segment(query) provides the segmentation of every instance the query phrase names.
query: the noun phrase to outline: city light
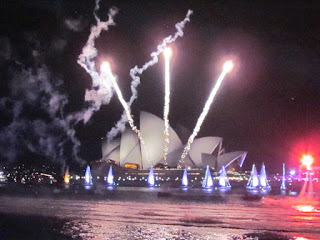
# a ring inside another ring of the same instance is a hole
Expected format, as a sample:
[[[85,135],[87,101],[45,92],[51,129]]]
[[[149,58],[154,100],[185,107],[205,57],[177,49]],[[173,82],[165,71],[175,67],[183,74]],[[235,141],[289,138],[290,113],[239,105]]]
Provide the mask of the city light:
[[[67,185],[70,181],[70,177],[69,176],[65,176],[64,179],[64,181]]]
[[[67,167],[65,173],[64,177],[64,181],[67,185],[68,184],[70,183],[69,168],[69,167]]]

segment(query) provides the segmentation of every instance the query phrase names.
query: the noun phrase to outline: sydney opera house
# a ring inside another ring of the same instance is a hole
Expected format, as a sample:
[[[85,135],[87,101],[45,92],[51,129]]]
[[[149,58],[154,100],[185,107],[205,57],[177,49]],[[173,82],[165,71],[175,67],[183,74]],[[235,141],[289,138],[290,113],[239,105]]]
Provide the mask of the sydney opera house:
[[[140,128],[141,134],[145,143],[141,144],[136,134],[130,128],[126,128],[121,137],[108,142],[107,140],[102,140],[102,159],[98,162],[103,163],[113,163],[124,169],[132,169],[147,170],[151,167],[173,169],[177,168],[182,153],[187,140],[188,135],[182,131],[175,131],[170,127],[169,131],[170,135],[170,141],[166,164],[164,160],[164,123],[162,119],[152,114],[145,112],[140,112]],[[229,152],[227,154],[222,146],[222,138],[218,137],[209,136],[195,139],[187,156],[181,166],[182,168],[187,167],[190,169],[198,169],[203,168],[208,165],[217,172],[223,166],[227,167],[235,160],[241,167],[245,159],[247,152],[243,151]]]

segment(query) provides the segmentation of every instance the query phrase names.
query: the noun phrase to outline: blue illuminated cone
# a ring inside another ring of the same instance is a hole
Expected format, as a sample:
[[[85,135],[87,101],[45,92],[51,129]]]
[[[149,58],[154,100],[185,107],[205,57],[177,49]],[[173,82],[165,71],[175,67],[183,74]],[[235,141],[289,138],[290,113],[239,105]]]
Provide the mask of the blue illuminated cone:
[[[188,187],[188,178],[187,169],[186,167],[183,173],[182,180],[182,186],[184,187]]]
[[[257,189],[259,186],[259,179],[255,165],[256,164],[253,164],[251,174],[247,184],[247,189]]]
[[[85,184],[87,185],[91,185],[93,184],[91,172],[90,166],[87,166],[85,173]]]
[[[206,169],[205,177],[203,182],[202,185],[203,188],[209,188],[213,187],[213,181],[210,170],[209,166],[207,166]]]
[[[148,179],[148,183],[150,187],[153,187],[155,184],[155,179],[153,167],[151,167],[149,172]]]
[[[260,186],[263,189],[270,189],[271,187],[268,182],[266,171],[264,163],[263,162],[261,169],[259,178]]]
[[[107,184],[110,185],[114,185],[114,178],[113,173],[112,166],[110,166],[107,177]]]

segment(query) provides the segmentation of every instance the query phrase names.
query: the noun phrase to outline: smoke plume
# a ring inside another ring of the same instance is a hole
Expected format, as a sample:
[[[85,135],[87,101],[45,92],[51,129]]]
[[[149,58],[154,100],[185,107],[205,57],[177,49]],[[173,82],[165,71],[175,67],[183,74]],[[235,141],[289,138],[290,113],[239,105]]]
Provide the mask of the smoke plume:
[[[83,48],[82,52],[79,56],[77,61],[80,66],[84,68],[91,77],[92,81],[92,87],[90,90],[86,90],[85,97],[85,101],[91,102],[93,103],[92,108],[89,109],[88,112],[84,112],[84,116],[87,122],[91,116],[95,111],[99,110],[102,104],[108,104],[113,96],[112,85],[111,81],[101,76],[100,75],[95,66],[95,62],[94,60],[97,55],[97,50],[95,47],[95,39],[98,38],[103,30],[108,30],[110,26],[114,26],[115,24],[113,19],[118,11],[115,7],[110,9],[108,15],[108,21],[101,21],[97,14],[98,9],[99,11],[99,0],[96,0],[96,4],[94,12],[94,16],[97,22],[97,25],[92,26],[90,34],[86,44]]]

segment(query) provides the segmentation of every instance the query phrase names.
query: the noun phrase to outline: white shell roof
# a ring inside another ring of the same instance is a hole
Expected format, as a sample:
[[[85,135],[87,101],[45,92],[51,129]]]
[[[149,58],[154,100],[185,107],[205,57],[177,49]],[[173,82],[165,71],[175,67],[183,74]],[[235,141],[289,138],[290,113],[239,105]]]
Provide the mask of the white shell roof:
[[[105,154],[105,159],[107,160],[109,159],[115,161],[119,164],[120,160],[120,146],[119,146],[115,148],[110,152],[106,155]]]
[[[179,149],[177,149],[173,151],[168,154],[167,159],[168,166],[173,167],[177,167],[178,163],[178,162],[180,159],[183,151],[183,147]],[[181,164],[182,169],[183,168],[187,166],[193,167],[197,167],[196,166],[192,161],[189,156],[190,155],[187,155],[184,160],[184,162],[185,163]],[[164,160],[163,158],[156,164],[160,163],[164,164]]]
[[[241,167],[243,163],[247,154],[247,152],[241,151],[235,151],[237,152],[232,152],[226,153],[222,155],[218,156],[218,163],[217,170],[219,171],[222,166],[224,166],[226,167],[232,163],[233,161],[238,160],[239,167],[240,165]]]
[[[212,154],[214,150],[218,147],[220,148],[221,146],[222,138],[218,137],[202,137],[204,138],[199,138],[194,140],[191,146],[191,148],[189,152],[189,154],[196,166],[200,166],[202,162],[202,153]]]
[[[102,153],[104,158],[113,160],[118,162],[121,167],[128,163],[138,164],[143,169],[149,169],[150,167],[160,163],[164,164],[164,123],[162,119],[152,114],[142,111],[140,114],[140,131],[145,144],[141,144],[135,132],[133,132],[130,128],[126,128],[121,137],[121,139],[115,139],[107,142],[107,140],[103,140],[102,145]],[[218,170],[223,166],[226,167],[237,159],[240,166],[242,166],[246,156],[247,152],[241,151],[226,153],[225,154],[222,148],[222,138],[218,137],[202,137],[204,138],[195,139],[188,154],[185,159],[184,166],[197,167],[204,167],[208,165]],[[178,165],[183,149],[183,144],[175,131],[171,127],[169,128],[170,140],[169,149],[167,158],[167,162],[170,167],[174,167]],[[219,156],[213,155],[213,152],[217,152]]]
[[[202,160],[201,164],[197,167],[204,167],[209,166],[215,169],[217,168],[217,156],[212,155],[207,153],[203,153],[201,154],[202,156]]]
[[[104,139],[102,142],[102,157],[108,156],[107,155],[120,145],[120,139],[115,139],[109,141],[109,143],[107,139]]]
[[[130,129],[131,128],[126,128],[124,132],[122,133],[120,145],[120,166],[124,166],[126,163],[130,163],[137,164],[141,167],[141,156],[140,145],[139,140],[137,134]]]
[[[142,111],[140,114],[140,129],[142,137],[145,143],[141,145],[141,149],[144,168],[147,169],[155,165],[163,158],[164,154],[164,143],[165,139],[164,134],[164,125],[163,120],[152,114]],[[169,130],[170,138],[169,151],[168,153],[180,148],[183,146],[181,141],[175,131],[170,127]]]

